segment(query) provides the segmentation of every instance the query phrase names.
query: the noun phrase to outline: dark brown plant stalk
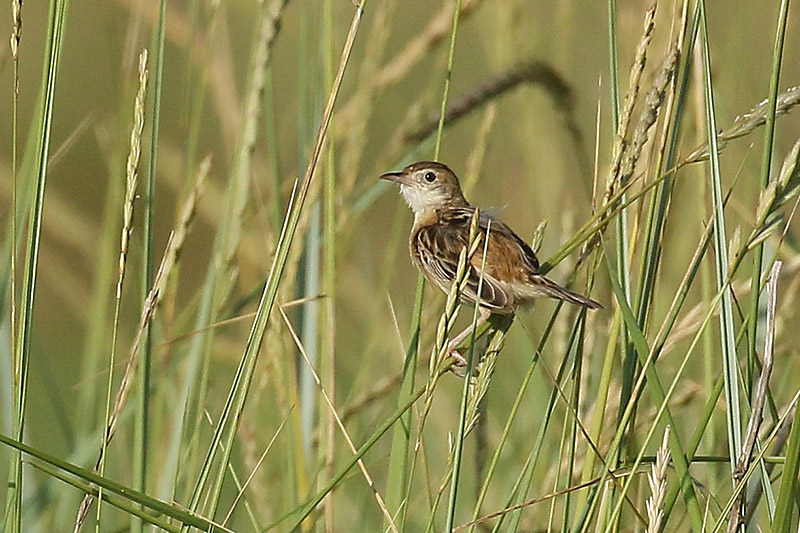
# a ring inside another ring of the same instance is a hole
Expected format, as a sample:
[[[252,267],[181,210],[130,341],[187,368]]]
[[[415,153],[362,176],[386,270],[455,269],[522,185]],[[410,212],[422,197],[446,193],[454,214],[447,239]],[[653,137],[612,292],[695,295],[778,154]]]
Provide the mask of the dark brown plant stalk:
[[[450,124],[521,84],[526,83],[536,85],[540,85],[550,94],[559,110],[571,115],[574,107],[574,95],[572,89],[559,72],[547,62],[535,58],[511,68],[482,82],[448,106],[445,116],[445,124]],[[416,143],[421,142],[436,131],[440,120],[440,112],[431,115],[425,123],[410,131],[404,132],[403,139],[405,143]]]

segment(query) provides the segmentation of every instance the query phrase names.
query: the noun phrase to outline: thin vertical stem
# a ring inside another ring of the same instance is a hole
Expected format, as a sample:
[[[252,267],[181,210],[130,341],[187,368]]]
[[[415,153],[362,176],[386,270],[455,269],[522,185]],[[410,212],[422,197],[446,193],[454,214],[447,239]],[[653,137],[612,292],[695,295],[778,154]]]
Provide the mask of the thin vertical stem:
[[[159,14],[154,37],[154,64],[153,95],[151,103],[150,153],[143,197],[143,269],[141,283],[141,302],[145,301],[153,284],[153,217],[159,129],[165,42],[166,16],[166,0],[161,0],[159,6]],[[135,425],[133,487],[137,490],[146,493],[149,432],[149,401],[151,369],[152,339],[152,324],[148,320],[144,333],[138,375],[139,392]],[[131,520],[131,530],[135,533],[143,531],[143,520],[134,516]]]
[[[712,80],[705,2],[701,0],[700,5],[701,39],[703,54],[704,79],[707,128],[707,134],[709,141],[709,167],[712,189],[714,220],[714,236],[717,283],[717,289],[722,292],[719,314],[726,402],[727,403],[728,435],[731,471],[735,470],[737,458],[741,455],[742,443],[742,434],[738,381],[738,362],[736,354],[735,334],[733,328],[732,291],[727,282],[729,269],[728,260],[728,249],[726,233],[719,161],[719,152]],[[758,291],[758,286],[752,290]]]
[[[49,9],[47,38],[38,113],[38,122],[35,127],[40,133],[36,150],[36,165],[34,173],[36,181],[34,202],[29,213],[26,260],[20,307],[19,325],[14,360],[15,365],[12,369],[14,388],[13,432],[17,441],[23,441],[26,409],[33,309],[36,286],[44,200],[48,163],[51,131],[56,85],[69,0],[51,0]],[[23,464],[21,452],[17,451],[11,455],[5,513],[5,530],[15,533],[21,531]]]
[[[328,143],[325,168],[324,249],[324,274],[323,285],[326,296],[326,313],[324,357],[325,373],[327,377],[327,391],[332,399],[336,399],[335,358],[336,324],[336,260],[336,212],[335,149],[333,136]],[[326,89],[333,86],[335,70],[333,0],[326,0],[323,7],[323,33],[325,53],[323,60],[324,85]],[[323,479],[330,479],[334,476],[336,415],[334,411],[330,410],[327,419],[325,454],[326,473]],[[324,504],[326,531],[334,531],[334,499],[329,496]],[[331,129],[334,130],[334,117],[331,117]]]
[[[788,15],[789,0],[782,0],[776,31],[770,87],[764,132],[764,142],[759,189],[759,194],[769,185],[771,171],[771,164],[773,156],[775,120],[782,59]],[[761,277],[763,258],[763,242],[759,242],[754,251],[751,284],[750,314],[754,318],[749,322],[748,333],[748,370],[752,369],[755,363],[756,355],[757,330],[759,321],[757,320],[760,295]],[[748,378],[747,387],[752,386]]]

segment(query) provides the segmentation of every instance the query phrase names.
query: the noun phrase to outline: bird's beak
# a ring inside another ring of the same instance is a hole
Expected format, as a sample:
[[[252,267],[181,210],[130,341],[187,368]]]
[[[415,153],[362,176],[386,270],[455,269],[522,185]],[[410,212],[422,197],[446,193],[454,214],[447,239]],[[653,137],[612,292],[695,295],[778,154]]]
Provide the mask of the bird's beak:
[[[403,185],[410,185],[410,178],[405,174],[401,171],[395,171],[386,173],[380,176],[380,179],[397,183]]]

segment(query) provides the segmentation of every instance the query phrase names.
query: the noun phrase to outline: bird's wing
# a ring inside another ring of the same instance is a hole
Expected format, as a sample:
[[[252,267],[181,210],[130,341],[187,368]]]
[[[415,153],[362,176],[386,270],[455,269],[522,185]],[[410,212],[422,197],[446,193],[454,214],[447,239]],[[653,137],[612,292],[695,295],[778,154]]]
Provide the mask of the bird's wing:
[[[417,257],[422,269],[446,292],[456,278],[459,254],[464,247],[468,245],[470,223],[472,212],[466,209],[461,209],[451,217],[434,224],[420,228],[415,239]],[[499,281],[488,272],[484,272],[483,283],[481,287],[480,305],[498,311],[509,311],[513,305],[513,298]],[[470,265],[465,288],[462,292],[462,299],[471,303],[475,303],[481,276],[481,263],[474,260],[482,254],[479,249]]]
[[[534,252],[528,244],[522,239],[506,224],[501,220],[484,212],[481,212],[479,225],[484,234],[488,229],[492,240],[503,244],[499,244],[506,249],[506,253],[510,253],[517,257],[525,270],[531,275],[538,273],[539,269],[539,262]]]

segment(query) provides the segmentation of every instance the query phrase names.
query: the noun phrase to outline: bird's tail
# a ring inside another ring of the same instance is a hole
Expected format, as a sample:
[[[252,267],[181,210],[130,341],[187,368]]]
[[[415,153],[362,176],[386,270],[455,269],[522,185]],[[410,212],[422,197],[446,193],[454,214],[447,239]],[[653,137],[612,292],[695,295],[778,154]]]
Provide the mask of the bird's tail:
[[[562,287],[546,277],[537,275],[535,281],[538,290],[545,296],[565,301],[572,304],[592,309],[600,309],[604,307],[600,303],[580,294],[571,291]]]

